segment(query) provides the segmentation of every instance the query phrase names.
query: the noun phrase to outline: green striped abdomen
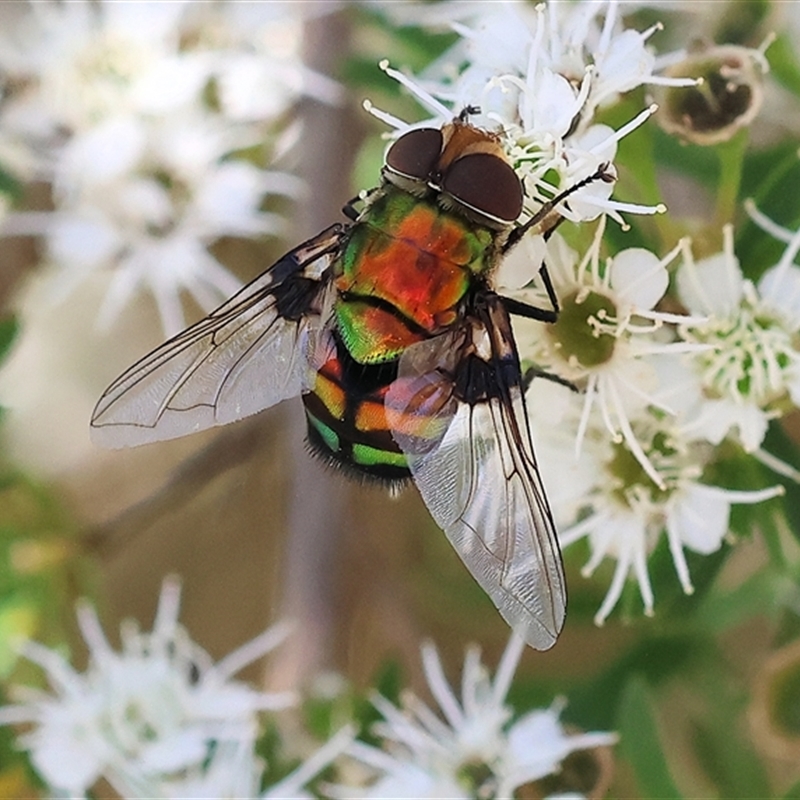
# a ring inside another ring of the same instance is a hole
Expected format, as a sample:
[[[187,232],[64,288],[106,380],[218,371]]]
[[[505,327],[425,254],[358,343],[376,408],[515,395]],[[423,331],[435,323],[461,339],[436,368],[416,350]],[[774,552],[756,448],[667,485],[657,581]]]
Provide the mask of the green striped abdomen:
[[[397,362],[373,365],[361,365],[354,361],[340,340],[333,333],[324,333],[325,342],[312,357],[311,365],[316,377],[310,391],[303,396],[308,425],[308,440],[313,452],[330,464],[366,478],[391,485],[400,483],[410,477],[406,459],[388,429],[384,406],[386,391],[397,376]]]

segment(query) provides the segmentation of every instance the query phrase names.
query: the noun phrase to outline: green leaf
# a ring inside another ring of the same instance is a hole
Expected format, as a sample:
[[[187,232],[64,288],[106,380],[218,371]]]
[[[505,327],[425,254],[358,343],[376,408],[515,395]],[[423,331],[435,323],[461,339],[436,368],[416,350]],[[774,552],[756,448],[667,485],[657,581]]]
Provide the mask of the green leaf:
[[[745,159],[740,196],[752,198],[758,209],[775,222],[791,230],[796,229],[800,223],[800,206],[786,202],[786,197],[793,197],[800,182],[800,161],[797,156],[797,141],[785,141],[774,147],[749,153]],[[745,277],[757,281],[765,270],[777,263],[787,245],[760,229],[744,215],[736,230],[736,253],[740,260]]]
[[[731,441],[726,441],[717,447],[716,460],[706,467],[702,477],[704,483],[729,489],[746,491],[764,489],[773,486],[779,482],[778,476],[771,472],[758,460]],[[731,505],[730,520],[730,530],[742,538],[751,539],[754,531],[760,531],[768,548],[773,563],[780,567],[784,561],[778,528],[774,524],[773,517],[785,505],[781,497],[754,504],[746,503],[735,503]],[[800,487],[794,486],[795,491],[800,491]],[[791,463],[791,455],[786,461]]]
[[[796,783],[787,793],[782,796],[782,800],[800,800],[800,783]]]
[[[688,664],[704,652],[707,636],[704,631],[702,637],[680,632],[674,635],[652,636],[643,635],[636,643],[606,670],[587,683],[568,689],[569,703],[563,714],[564,721],[573,722],[584,729],[609,729],[615,724],[631,674],[642,676],[654,684],[664,680],[687,668]],[[644,620],[642,626],[652,626],[654,621]]]
[[[772,423],[769,428],[763,444],[764,450],[794,468],[800,467],[800,449],[781,424]],[[785,493],[781,501],[781,505],[786,515],[789,528],[796,539],[800,540],[800,485],[789,478],[767,471],[771,483],[779,483],[783,485]]]
[[[2,361],[6,356],[17,335],[19,328],[16,318],[12,317],[6,317],[0,321],[0,361]]]
[[[682,796],[673,780],[670,770],[663,753],[657,728],[650,691],[644,679],[639,675],[634,675],[625,687],[620,704],[617,728],[620,734],[620,749],[635,771],[640,792],[638,797],[644,800],[659,798],[668,798],[672,800],[681,800]]]
[[[713,663],[714,667],[697,672],[693,682],[695,689],[703,695],[702,714],[698,714],[694,721],[694,734],[692,741],[697,758],[708,776],[718,789],[718,797],[733,800],[744,798],[768,798],[773,796],[765,770],[754,750],[744,722],[747,697],[729,673],[721,672],[718,657]]]
[[[690,596],[685,593],[678,578],[666,535],[664,533],[648,562],[649,571],[656,599],[656,611],[660,618],[686,621],[694,614],[700,601],[711,589],[718,574],[726,562],[731,552],[732,548],[724,544],[716,551],[707,555],[695,553],[689,550],[684,551],[694,591]]]
[[[746,2],[734,2],[726,4],[713,35],[713,42],[728,43],[746,45],[757,47],[762,40],[765,34],[761,27],[770,10],[770,0],[746,0]]]
[[[5,599],[0,604],[0,678],[7,678],[17,661],[18,655],[15,645],[21,639],[30,638],[36,629],[38,620],[38,612],[35,602],[19,593]]]
[[[403,675],[402,666],[399,660],[391,657],[382,663],[370,683],[376,692],[397,706],[400,704],[399,697],[403,687]],[[353,720],[361,727],[360,738],[370,744],[379,745],[379,739],[371,730],[372,726],[383,719],[383,715],[375,707],[370,698],[359,694],[353,698]]]
[[[791,38],[784,32],[778,36],[770,46],[767,52],[771,75],[787,89],[796,95],[800,96],[800,64],[795,53],[794,44]]]
[[[20,183],[15,177],[0,166],[0,194],[6,194],[13,198],[18,198],[22,192],[22,187]]]
[[[718,633],[727,630],[755,616],[769,612],[773,606],[775,573],[770,569],[765,569],[756,573],[730,591],[726,592],[717,591],[708,594],[697,611],[697,622],[711,632]]]
[[[432,61],[440,56],[461,38],[458,34],[452,31],[433,31],[428,28],[412,25],[396,25],[378,8],[371,8],[367,6],[357,6],[360,18],[358,24],[362,29],[367,27],[369,35],[364,37],[366,44],[373,49],[376,41],[385,36],[383,55],[393,61],[394,65],[409,69],[416,73],[420,71]]]
[[[264,763],[266,767],[261,778],[261,787],[262,791],[288,776],[299,764],[296,754],[286,752],[284,736],[274,720],[268,718],[263,725],[261,733],[255,745],[255,752]],[[217,747],[218,743],[212,744],[212,750]]]
[[[391,659],[382,664],[373,682],[374,687],[378,693],[395,704],[399,703],[400,696],[403,686],[403,671],[400,661],[396,659]]]
[[[654,147],[653,152],[657,165],[673,172],[677,172],[688,176],[702,185],[712,189],[718,180],[719,165],[718,160],[714,158],[708,148],[688,143],[683,143],[675,136],[669,135],[658,127],[654,132]]]

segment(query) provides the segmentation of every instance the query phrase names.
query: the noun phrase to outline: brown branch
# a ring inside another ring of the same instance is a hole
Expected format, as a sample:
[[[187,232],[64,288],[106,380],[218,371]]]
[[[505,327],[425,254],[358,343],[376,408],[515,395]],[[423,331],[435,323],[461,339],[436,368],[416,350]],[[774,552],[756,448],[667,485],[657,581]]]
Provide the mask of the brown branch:
[[[277,429],[261,414],[224,429],[212,442],[197,453],[180,464],[173,472],[170,479],[149,496],[126,509],[111,520],[90,530],[83,538],[83,544],[87,551],[104,560],[109,560],[117,556],[139,535],[148,529],[159,517],[192,500],[203,487],[223,473],[240,465],[261,448],[268,448],[277,442]]]

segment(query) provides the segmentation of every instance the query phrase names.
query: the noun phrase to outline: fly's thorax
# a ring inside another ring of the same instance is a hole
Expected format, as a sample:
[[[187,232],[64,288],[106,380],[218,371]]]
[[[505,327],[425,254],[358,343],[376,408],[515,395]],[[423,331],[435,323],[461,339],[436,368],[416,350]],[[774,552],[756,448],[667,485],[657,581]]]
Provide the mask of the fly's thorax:
[[[359,269],[360,265],[356,264],[359,236],[368,239],[381,233],[394,239],[407,241],[426,253],[459,266],[476,275],[486,274],[494,265],[499,256],[499,244],[505,233],[467,219],[464,215],[447,208],[433,193],[420,198],[389,184],[385,184],[372,198],[353,230],[343,258],[344,271]]]
[[[391,185],[380,191],[354,227],[337,265],[335,314],[338,328],[346,347],[355,360],[362,363],[376,363],[396,358],[410,345],[446,330],[456,322],[465,296],[472,285],[490,272],[498,259],[500,234],[495,230],[469,222],[463,216],[445,209],[433,198],[417,198]]]

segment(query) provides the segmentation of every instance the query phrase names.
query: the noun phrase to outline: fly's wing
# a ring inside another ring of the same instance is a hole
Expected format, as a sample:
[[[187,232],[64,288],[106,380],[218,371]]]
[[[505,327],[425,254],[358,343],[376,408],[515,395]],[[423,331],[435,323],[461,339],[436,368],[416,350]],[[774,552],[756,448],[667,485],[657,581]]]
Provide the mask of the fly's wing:
[[[319,322],[325,291],[329,284],[331,259],[338,251],[347,229],[337,223],[285,255],[280,260],[204,319],[172,338],[131,367],[107,388],[96,405],[91,422],[92,440],[102,446],[114,448],[170,439],[243,418],[301,392],[306,369],[302,342],[308,326]]]
[[[508,316],[496,295],[487,296],[485,307],[459,331],[411,347],[402,357],[398,377],[386,396],[387,418],[395,438],[406,455],[413,478],[434,520],[444,531],[475,578],[491,598],[506,621],[536,649],[548,649],[555,643],[565,619],[566,589],[556,531],[533,450],[523,394],[521,370]]]

